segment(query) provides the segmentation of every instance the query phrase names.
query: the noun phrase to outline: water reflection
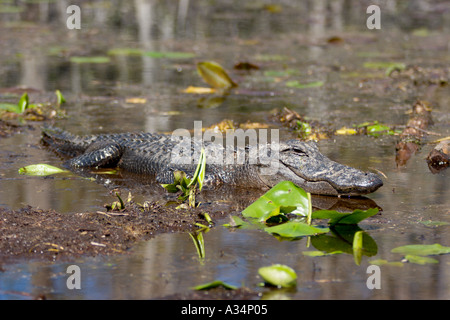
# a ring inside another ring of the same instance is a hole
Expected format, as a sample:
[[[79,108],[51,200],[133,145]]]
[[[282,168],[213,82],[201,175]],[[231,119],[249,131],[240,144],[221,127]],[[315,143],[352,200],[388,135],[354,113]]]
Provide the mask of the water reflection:
[[[448,57],[448,39],[440,35],[450,30],[444,2],[425,1],[377,1],[382,7],[382,29],[378,34],[365,30],[366,2],[352,1],[279,1],[281,12],[247,1],[217,1],[213,6],[207,1],[82,1],[82,28],[79,32],[65,28],[68,1],[20,3],[18,13],[0,13],[1,68],[0,87],[24,86],[51,92],[60,88],[66,95],[69,118],[57,122],[74,133],[87,133],[130,131],[169,132],[177,128],[192,128],[194,120],[203,120],[205,127],[228,118],[239,121],[267,121],[267,114],[271,109],[289,106],[313,119],[344,126],[371,120],[387,121],[392,124],[404,123],[412,95],[399,87],[387,91],[388,81],[369,76],[374,71],[361,68],[369,58],[406,61],[426,65],[441,65]],[[348,210],[363,206],[383,208],[381,215],[360,224],[359,228],[366,231],[375,249],[357,266],[349,249],[353,233],[335,233],[310,240],[280,241],[261,230],[230,230],[219,226],[204,235],[204,257],[200,263],[196,247],[188,234],[160,235],[135,247],[131,255],[72,261],[68,263],[26,262],[16,265],[4,265],[0,278],[0,298],[24,299],[42,294],[50,298],[144,298],[155,298],[189,290],[192,286],[217,279],[254,288],[259,280],[255,275],[260,266],[276,263],[288,264],[300,275],[297,291],[282,293],[292,299],[378,298],[391,299],[449,299],[449,256],[439,256],[440,264],[422,266],[406,263],[402,267],[382,266],[382,290],[368,290],[366,269],[373,257],[397,262],[402,258],[391,253],[392,247],[414,243],[436,243],[450,245],[447,226],[427,227],[419,222],[426,220],[449,221],[448,169],[432,176],[423,160],[430,146],[426,145],[409,160],[405,168],[395,168],[394,137],[368,138],[364,137],[339,138],[319,142],[322,152],[335,160],[361,169],[376,168],[386,173],[385,186],[370,196],[366,203],[314,196],[315,207]],[[14,209],[29,204],[42,208],[68,212],[99,210],[111,199],[103,185],[80,178],[57,177],[46,179],[17,176],[17,169],[34,162],[45,162],[60,166],[60,159],[38,147],[38,133],[34,131],[0,140],[0,205]],[[265,95],[231,93],[215,108],[198,108],[200,97],[182,94],[181,90],[190,85],[203,85],[196,73],[195,61],[216,59],[229,69],[237,62],[247,60],[260,65],[260,70],[246,74],[232,73],[243,92],[271,92]],[[434,112],[439,116],[432,130],[448,136],[448,108],[450,97],[446,86],[432,89],[419,87],[413,94],[419,96],[428,94],[435,104]],[[265,71],[286,69],[297,73],[299,81],[323,81],[328,85],[310,90],[295,90],[285,87],[283,78],[268,77]],[[192,52],[196,58],[175,60],[155,58],[147,55],[112,55],[107,52],[115,48],[136,48],[148,52]],[[82,291],[69,291],[66,287],[66,267],[73,263],[79,265],[83,273]],[[315,258],[302,255],[303,250],[333,250],[323,245],[344,246],[346,254]],[[108,56],[110,64],[78,64],[70,61],[71,56]],[[423,27],[432,37],[414,37],[410,31]],[[128,97],[146,98],[146,103],[134,104],[125,102]],[[341,37],[342,43],[334,46],[326,41],[333,36]],[[159,193],[144,188],[142,195],[160,197]],[[224,192],[218,196],[237,199],[236,194]],[[370,74],[361,80],[349,72]],[[118,177],[115,183],[127,182],[127,178]],[[10,99],[6,93],[1,98]]]

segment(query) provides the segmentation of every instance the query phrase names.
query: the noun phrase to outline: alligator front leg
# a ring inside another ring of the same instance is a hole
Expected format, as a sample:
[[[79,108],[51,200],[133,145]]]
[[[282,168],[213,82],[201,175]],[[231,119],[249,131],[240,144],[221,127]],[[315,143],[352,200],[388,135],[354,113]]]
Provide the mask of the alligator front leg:
[[[97,168],[106,167],[115,167],[119,161],[121,157],[123,152],[122,148],[119,144],[113,143],[107,144],[103,143],[96,145],[95,143],[87,149],[86,152],[79,156],[69,160],[65,163],[70,167],[79,168],[93,167]]]

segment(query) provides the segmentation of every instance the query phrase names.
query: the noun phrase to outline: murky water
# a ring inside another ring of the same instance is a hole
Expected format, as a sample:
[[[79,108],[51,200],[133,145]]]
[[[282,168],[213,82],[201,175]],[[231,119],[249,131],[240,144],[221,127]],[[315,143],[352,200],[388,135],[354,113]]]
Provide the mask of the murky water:
[[[448,87],[432,83],[411,88],[407,82],[392,87],[381,69],[364,68],[364,63],[375,61],[394,62],[445,69],[449,64],[449,8],[446,2],[416,1],[381,1],[382,25],[381,30],[367,30],[366,25],[368,3],[357,1],[279,1],[280,7],[265,7],[257,3],[229,1],[168,2],[138,1],[82,2],[82,30],[66,30],[66,2],[41,2],[20,7],[20,13],[0,13],[0,40],[3,48],[0,54],[0,88],[26,86],[49,92],[59,89],[65,94],[68,119],[57,120],[56,124],[75,133],[90,133],[132,131],[169,132],[178,128],[192,129],[194,121],[202,120],[204,128],[222,120],[268,122],[270,110],[287,106],[308,117],[337,128],[374,120],[393,125],[406,124],[408,117],[407,112],[417,97],[432,101],[434,125],[428,129],[441,136],[427,135],[425,142],[449,135],[450,96]],[[188,234],[166,234],[136,245],[130,255],[82,259],[69,263],[25,261],[14,265],[3,265],[0,275],[0,299],[21,299],[42,294],[54,299],[148,299],[189,291],[192,286],[218,279],[239,286],[244,285],[260,292],[263,298],[271,298],[275,291],[259,288],[258,267],[280,262],[294,268],[299,278],[296,290],[282,293],[278,296],[293,299],[450,299],[450,255],[438,256],[439,264],[420,265],[407,263],[402,266],[381,266],[381,290],[368,290],[366,283],[371,259],[401,260],[402,256],[391,253],[392,248],[402,245],[439,243],[450,247],[450,226],[429,227],[420,222],[428,220],[450,222],[449,171],[431,174],[424,159],[433,146],[427,144],[402,167],[397,168],[395,161],[395,137],[344,136],[318,142],[322,152],[338,162],[364,169],[374,168],[386,174],[384,187],[367,197],[383,209],[381,216],[361,222],[358,226],[367,232],[378,247],[374,257],[364,257],[360,266],[356,265],[350,253],[314,258],[301,253],[315,248],[307,240],[281,241],[260,230],[230,230],[219,225],[204,235],[206,256],[201,260]],[[16,209],[27,205],[69,213],[98,210],[112,199],[104,185],[78,177],[58,176],[47,178],[19,176],[17,171],[21,166],[42,162],[60,166],[60,158],[38,147],[39,133],[35,130],[0,139],[0,206]],[[182,92],[188,86],[205,86],[195,71],[195,63],[202,60],[219,61],[240,85],[238,90],[218,102]],[[163,59],[137,55],[108,55],[108,51],[117,48],[140,48],[146,51],[195,53],[194,59]],[[82,269],[82,290],[68,290],[66,268],[73,263]],[[69,56],[106,56],[111,62],[99,64],[79,64],[70,62]],[[324,85],[317,88],[301,89],[285,86],[290,79],[305,83],[323,81]],[[234,71],[233,64],[247,60],[260,66],[259,71]],[[2,101],[16,101],[17,97],[1,94]],[[281,137],[292,137],[292,133],[282,129]],[[337,45],[327,42],[332,37],[339,37]],[[160,194],[149,192],[144,197],[157,198]],[[141,98],[144,103],[129,102],[131,98]]]

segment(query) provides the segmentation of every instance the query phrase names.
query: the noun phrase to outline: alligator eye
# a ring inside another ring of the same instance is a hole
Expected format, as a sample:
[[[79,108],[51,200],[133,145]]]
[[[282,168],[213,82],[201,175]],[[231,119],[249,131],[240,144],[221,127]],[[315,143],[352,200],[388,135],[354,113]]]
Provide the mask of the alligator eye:
[[[282,150],[282,152],[290,152],[297,155],[302,156],[307,156],[307,154],[301,149],[295,147],[292,147]]]

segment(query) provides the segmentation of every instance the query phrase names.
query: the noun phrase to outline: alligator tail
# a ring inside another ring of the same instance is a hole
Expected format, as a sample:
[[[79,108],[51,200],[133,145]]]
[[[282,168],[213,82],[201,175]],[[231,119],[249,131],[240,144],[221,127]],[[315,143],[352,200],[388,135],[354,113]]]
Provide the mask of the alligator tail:
[[[41,142],[57,153],[63,156],[72,157],[78,156],[84,152],[88,148],[91,143],[91,139],[87,137],[80,137],[72,134],[59,128],[48,126],[42,128],[42,135]]]

